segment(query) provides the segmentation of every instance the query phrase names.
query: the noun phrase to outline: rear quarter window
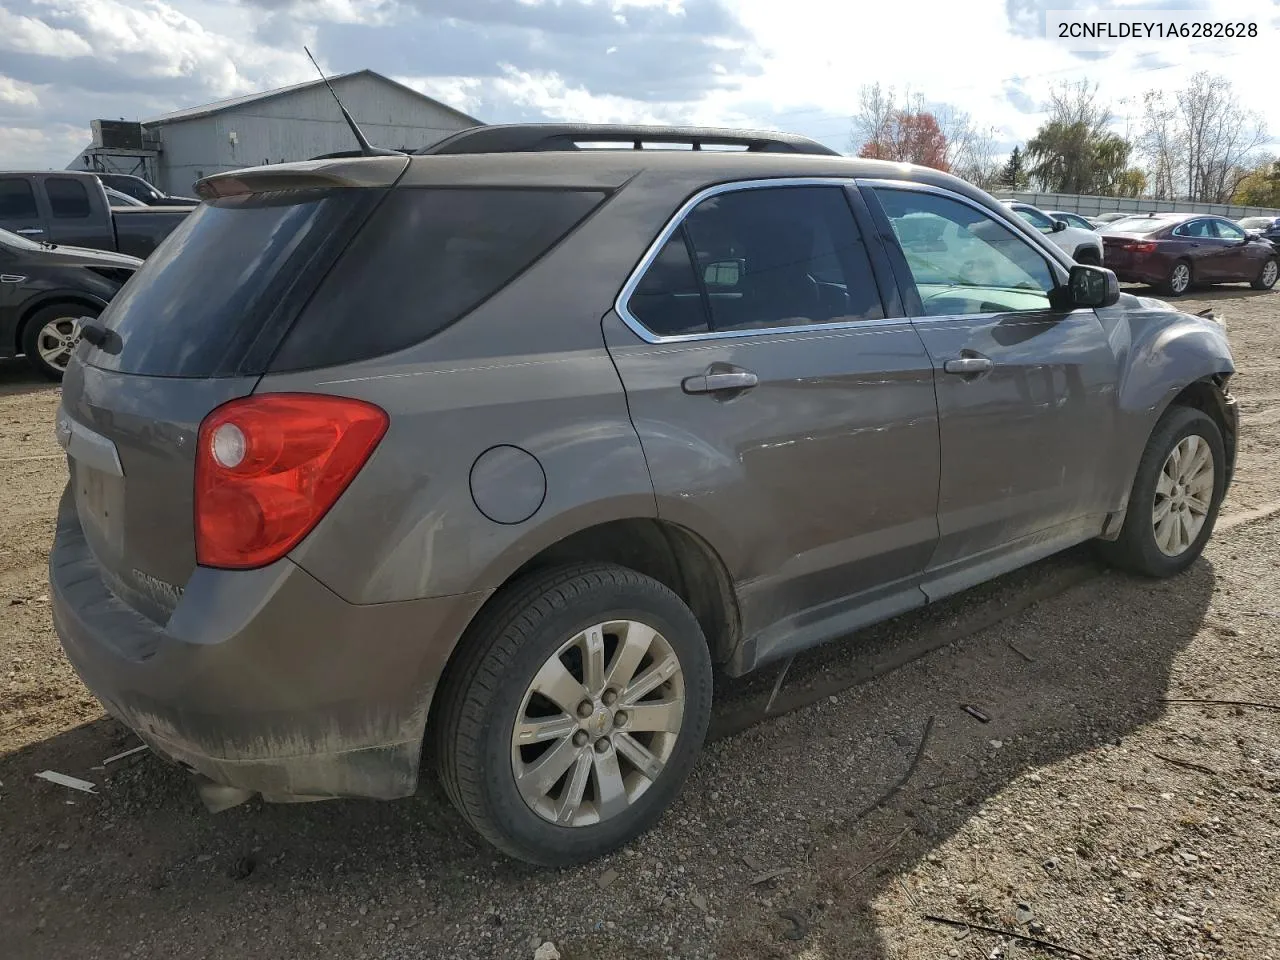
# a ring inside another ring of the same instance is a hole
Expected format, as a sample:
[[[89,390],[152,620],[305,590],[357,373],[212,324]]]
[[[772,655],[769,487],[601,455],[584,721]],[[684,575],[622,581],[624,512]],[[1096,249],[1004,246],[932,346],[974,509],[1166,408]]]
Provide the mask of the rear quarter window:
[[[52,215],[56,219],[81,219],[89,217],[91,212],[89,196],[84,184],[79,180],[68,178],[46,178],[45,185]]]
[[[260,374],[300,309],[357,228],[387,191],[341,189],[266,193],[208,201],[197,208],[152,253],[130,283],[114,297],[101,319],[115,334],[104,349],[90,349],[86,359],[93,365],[125,373],[175,377],[209,377]]]
[[[427,339],[466,315],[519,276],[577,226],[607,195],[600,191],[506,188],[415,188],[394,189],[353,240],[290,331],[271,366],[273,372],[338,365],[395,352]]]

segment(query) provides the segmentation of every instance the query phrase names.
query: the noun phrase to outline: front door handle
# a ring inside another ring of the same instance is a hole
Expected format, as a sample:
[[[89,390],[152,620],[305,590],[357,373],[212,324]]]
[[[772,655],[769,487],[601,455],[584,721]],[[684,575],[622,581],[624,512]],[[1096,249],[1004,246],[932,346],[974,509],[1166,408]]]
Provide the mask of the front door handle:
[[[944,371],[949,374],[969,376],[985,373],[993,369],[993,361],[986,357],[962,357],[944,361]]]
[[[733,371],[709,372],[682,380],[682,388],[687,393],[694,394],[741,390],[752,388],[758,384],[758,376],[750,371],[737,370]]]
[[[18,234],[26,236],[36,235],[40,235],[44,233],[44,230],[39,228],[25,228],[14,231]]]

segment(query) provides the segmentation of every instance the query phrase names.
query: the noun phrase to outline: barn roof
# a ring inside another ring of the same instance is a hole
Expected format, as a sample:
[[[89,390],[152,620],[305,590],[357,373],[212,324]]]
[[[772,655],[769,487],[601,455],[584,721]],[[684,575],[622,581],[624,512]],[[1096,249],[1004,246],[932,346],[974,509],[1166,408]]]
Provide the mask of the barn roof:
[[[204,105],[183,109],[143,121],[144,126],[155,126],[207,117],[247,105],[268,100],[322,85],[324,81],[318,78],[313,80],[252,94],[212,102]],[[411,94],[425,102],[453,114],[462,121],[474,126],[482,125],[481,121],[420,92],[372,70],[365,69],[331,76],[330,82],[361,76],[367,76]]]

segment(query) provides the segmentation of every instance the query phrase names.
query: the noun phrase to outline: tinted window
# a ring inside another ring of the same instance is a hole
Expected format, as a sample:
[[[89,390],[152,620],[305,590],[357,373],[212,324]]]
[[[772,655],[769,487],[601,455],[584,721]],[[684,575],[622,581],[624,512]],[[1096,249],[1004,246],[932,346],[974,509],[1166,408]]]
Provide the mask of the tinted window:
[[[725,331],[875,319],[884,315],[866,250],[841,187],[816,186],[751,189],[722,194],[703,201],[687,217],[684,224],[695,259],[696,274],[706,292],[712,331]]]
[[[1215,228],[1219,238],[1234,240],[1239,240],[1245,238],[1245,232],[1240,227],[1225,220],[1210,221]]]
[[[38,215],[33,191],[28,181],[18,178],[0,178],[0,219],[36,219]]]
[[[1210,238],[1215,236],[1211,222],[1203,219],[1187,221],[1174,229],[1173,235],[1179,237]]]
[[[271,369],[282,370],[334,365],[389,353],[419,343],[464,316],[507,284],[549,250],[605,198],[603,192],[536,189],[448,189],[404,188],[394,191],[347,248],[334,270],[326,277],[308,309],[286,338]]]
[[[964,203],[932,193],[885,188],[874,191],[889,218],[919,292],[925,315],[938,316],[1048,309],[1050,292],[1056,287],[1054,276],[1046,260],[1029,243],[992,217]]]
[[[688,249],[685,231],[682,226],[665,244],[657,257],[646,271],[627,304],[630,313],[654,334],[669,336],[709,332],[708,319],[702,292]]]
[[[89,363],[129,373],[182,377],[203,377],[261,373],[284,331],[358,225],[384,192],[365,190],[332,190],[271,193],[209,201],[194,210],[153,252],[131,282],[112,300],[101,320],[120,337],[119,351],[91,350]],[[368,314],[358,311],[351,316],[365,323]]]
[[[49,200],[52,216],[59,219],[71,219],[84,218],[90,216],[90,204],[88,194],[83,183],[78,180],[67,178],[46,178],[45,189]]]

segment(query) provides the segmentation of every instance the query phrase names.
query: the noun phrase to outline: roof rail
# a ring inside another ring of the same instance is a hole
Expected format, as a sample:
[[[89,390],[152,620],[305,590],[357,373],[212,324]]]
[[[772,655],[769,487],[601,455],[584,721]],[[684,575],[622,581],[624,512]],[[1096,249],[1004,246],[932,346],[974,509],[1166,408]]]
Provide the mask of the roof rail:
[[[583,144],[630,144],[632,149],[642,150],[645,144],[670,144],[689,145],[694,151],[709,146],[739,147],[749,152],[777,152],[828,155],[839,155],[837,151],[809,138],[778,132],[726,128],[568,123],[485,125],[463,130],[419,151],[420,155],[503,153],[580,150]]]

